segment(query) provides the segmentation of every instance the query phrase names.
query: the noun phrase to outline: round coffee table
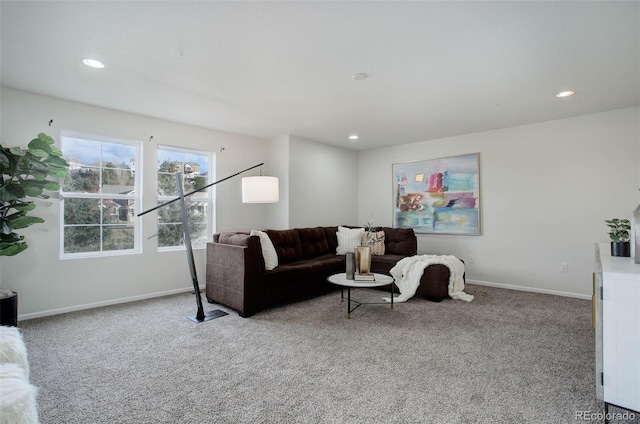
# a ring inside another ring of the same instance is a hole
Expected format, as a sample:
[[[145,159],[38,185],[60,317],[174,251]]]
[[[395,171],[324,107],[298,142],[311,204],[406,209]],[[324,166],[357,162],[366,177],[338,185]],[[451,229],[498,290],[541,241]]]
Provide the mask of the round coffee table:
[[[351,280],[346,278],[346,273],[339,273],[330,276],[327,278],[328,282],[341,286],[341,302],[345,299],[344,294],[344,290],[346,287],[348,293],[347,298],[347,318],[351,319],[351,313],[360,306],[364,304],[387,304],[387,302],[378,302],[368,303],[351,300],[351,288],[367,288],[378,287],[387,285],[391,285],[391,300],[390,305],[393,310],[393,286],[394,278],[388,275],[373,273],[374,279],[373,281],[365,281]],[[351,308],[352,303],[356,303],[355,307]]]

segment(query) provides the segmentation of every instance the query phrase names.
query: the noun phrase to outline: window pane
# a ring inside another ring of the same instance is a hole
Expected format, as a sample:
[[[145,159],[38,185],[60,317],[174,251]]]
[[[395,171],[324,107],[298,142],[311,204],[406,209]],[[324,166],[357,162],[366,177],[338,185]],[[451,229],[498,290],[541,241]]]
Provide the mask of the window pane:
[[[175,175],[179,172],[183,174],[183,181],[182,186],[184,193],[196,192],[185,198],[190,229],[191,240],[193,245],[202,245],[206,243],[207,235],[207,209],[210,197],[210,191],[194,192],[208,185],[209,155],[169,149],[158,149],[158,195],[165,197],[169,200],[178,194]],[[159,209],[158,217],[158,229],[159,247],[180,246],[184,245],[182,230],[181,205],[179,201]]]
[[[69,253],[92,252],[100,251],[100,226],[76,226],[74,227],[64,227],[64,253]]]
[[[135,159],[136,154],[136,150],[134,146],[117,143],[102,142],[102,166],[107,167],[125,168],[127,169],[131,168],[132,161]]]
[[[100,164],[101,142],[92,140],[87,140],[74,138],[64,137],[64,141],[63,145],[64,155],[70,165],[70,168],[81,165],[90,165],[99,166]]]
[[[124,223],[133,222],[134,218],[134,200],[128,199],[103,199],[102,204],[102,223]]]
[[[64,198],[64,225],[83,224],[100,224],[100,199]]]
[[[162,196],[178,196],[175,173],[159,172],[158,175],[158,194]],[[206,186],[207,184],[207,177],[205,176],[190,174],[183,174],[183,192],[188,193]],[[202,197],[206,198],[208,194],[206,190],[205,191],[196,193],[191,196]]]
[[[159,224],[158,229],[158,247],[183,246],[183,236],[182,223],[178,224]]]
[[[208,156],[195,153],[184,153],[183,156],[182,161],[188,163],[192,166],[192,171],[201,174],[206,174],[208,170]]]
[[[134,175],[132,171],[128,170],[108,168],[104,168],[102,171],[102,193],[109,194],[129,194],[134,191]]]
[[[207,179],[205,176],[197,175],[196,176],[190,177],[185,176],[183,181],[184,189],[185,193],[197,190],[206,186],[207,184]],[[190,197],[195,198],[207,198],[208,194],[206,190],[192,194]]]
[[[207,234],[206,230],[207,228],[206,223],[194,223],[190,222],[189,225],[190,232],[191,242],[193,246],[202,245],[206,244]]]
[[[134,248],[134,229],[133,224],[125,226],[103,226],[103,250],[107,251],[116,250],[125,250]]]
[[[176,201],[159,209],[158,210],[158,219],[159,223],[182,223],[180,201]]]
[[[187,208],[188,220],[191,223],[206,223],[206,212],[207,202],[199,202],[191,201],[186,204]]]
[[[183,153],[175,151],[163,149],[158,149],[158,159],[160,164],[165,163],[169,163],[181,161]],[[177,167],[176,169],[169,172],[177,172]]]
[[[175,174],[160,172],[158,174],[158,194],[161,196],[177,196],[178,192],[176,184],[176,179]]]
[[[135,167],[138,157],[140,143],[127,140],[120,141],[112,138],[102,141],[100,136],[87,135],[85,139],[82,135],[68,136],[63,133],[61,142],[63,153],[70,164],[68,173],[63,180],[61,189],[64,193],[62,221],[63,243],[63,254],[133,250],[140,246],[137,242],[139,220],[135,215],[134,206],[140,195],[137,189]],[[119,200],[120,195],[127,198]]]
[[[158,209],[158,218],[160,223],[182,223],[181,208],[181,201],[178,200],[162,208]],[[188,218],[188,222],[201,222],[206,223],[206,216],[207,202],[197,201],[190,201],[189,198],[185,198]],[[161,201],[157,204],[163,203]]]
[[[93,193],[97,193],[99,189],[100,179],[100,173],[99,168],[81,167],[70,165],[67,175],[63,178],[62,189],[65,192]]]
[[[159,227],[158,232],[159,247],[180,246],[184,245],[183,240],[181,210],[181,204],[179,200],[158,210]],[[207,202],[194,202],[188,201],[186,204],[192,245],[202,245],[206,243],[207,234],[206,213],[206,208]]]

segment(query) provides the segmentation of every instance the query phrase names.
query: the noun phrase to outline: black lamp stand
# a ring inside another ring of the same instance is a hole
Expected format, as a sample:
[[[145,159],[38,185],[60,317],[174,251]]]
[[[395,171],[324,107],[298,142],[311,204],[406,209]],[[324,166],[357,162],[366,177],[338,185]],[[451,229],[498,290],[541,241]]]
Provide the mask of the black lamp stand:
[[[138,217],[179,200],[181,203],[181,213],[183,228],[183,235],[187,256],[188,263],[193,284],[196,297],[197,307],[197,311],[195,315],[186,317],[194,322],[198,323],[211,320],[229,314],[221,310],[216,310],[204,312],[194,259],[188,222],[188,216],[185,201],[185,197],[204,190],[212,186],[245,172],[263,165],[263,163],[261,163],[217,181],[199,189],[183,194],[182,177],[182,173],[176,173],[176,181],[179,197],[163,203],[155,207],[138,214]]]

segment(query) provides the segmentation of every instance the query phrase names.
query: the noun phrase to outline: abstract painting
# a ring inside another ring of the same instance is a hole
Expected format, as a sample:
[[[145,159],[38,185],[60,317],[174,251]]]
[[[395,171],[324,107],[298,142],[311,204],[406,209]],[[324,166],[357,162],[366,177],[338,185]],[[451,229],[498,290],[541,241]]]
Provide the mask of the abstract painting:
[[[399,163],[392,164],[393,184],[394,228],[413,228],[416,233],[439,234],[480,235],[480,220],[479,207],[480,195],[479,172],[479,153],[427,160]]]

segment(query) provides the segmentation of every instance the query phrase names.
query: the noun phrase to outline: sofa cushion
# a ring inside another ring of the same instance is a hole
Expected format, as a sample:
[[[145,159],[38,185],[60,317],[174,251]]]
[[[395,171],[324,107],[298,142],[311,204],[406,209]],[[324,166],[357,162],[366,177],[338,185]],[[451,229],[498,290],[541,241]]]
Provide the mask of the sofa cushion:
[[[275,270],[266,272],[263,276],[261,287],[268,286],[281,283],[285,280],[291,280],[310,281],[317,278],[323,279],[332,274],[345,271],[345,260],[343,256],[338,256],[330,253],[310,259],[307,259],[278,266]]]
[[[247,246],[249,242],[249,233],[243,232],[224,232],[220,233],[216,233],[213,238],[216,243],[236,245],[239,246]]]
[[[404,229],[384,227],[383,230],[385,233],[385,253],[390,254],[408,256],[413,256],[417,254],[417,239],[413,229]]]
[[[397,262],[406,257],[402,255],[393,255],[388,253],[382,256],[372,256],[371,263],[371,272],[386,274],[388,275],[390,270],[395,266]]]
[[[279,265],[293,262],[303,259],[301,243],[299,238],[298,231],[294,229],[288,230],[267,230],[265,231],[271,240],[277,253]]]
[[[336,234],[338,230],[338,226],[333,226],[335,227],[324,227],[324,230],[330,253],[336,253],[337,245],[337,238]]]
[[[307,228],[297,229],[300,240],[302,251],[302,258],[307,259],[313,258],[330,253],[330,251],[325,232],[323,227],[317,227],[313,228]]]

